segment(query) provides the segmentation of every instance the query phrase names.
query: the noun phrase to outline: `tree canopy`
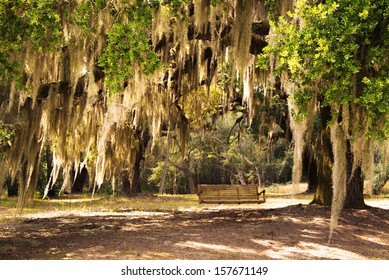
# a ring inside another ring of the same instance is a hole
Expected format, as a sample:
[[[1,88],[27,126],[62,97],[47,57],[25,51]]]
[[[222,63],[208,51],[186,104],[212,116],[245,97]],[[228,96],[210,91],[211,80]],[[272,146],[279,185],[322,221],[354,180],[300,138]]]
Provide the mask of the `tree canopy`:
[[[63,182],[62,189],[68,188],[84,169],[88,171],[90,188],[94,189],[111,180],[113,187],[118,179],[132,189],[140,190],[140,174],[148,157],[158,149],[165,150],[165,159],[158,158],[151,181],[168,173],[167,163],[173,159],[176,168],[185,173],[194,192],[193,159],[202,158],[191,146],[209,132],[223,127],[218,120],[230,110],[236,118],[222,146],[211,142],[204,150],[216,144],[223,158],[219,163],[234,170],[242,182],[249,177],[238,167],[249,166],[257,173],[250,175],[252,180],[267,177],[270,164],[280,173],[290,160],[289,146],[294,146],[293,171],[294,183],[300,180],[304,167],[303,158],[307,150],[315,160],[319,181],[325,184],[318,189],[334,194],[333,221],[345,202],[360,200],[363,207],[363,179],[371,180],[374,169],[374,141],[385,141],[389,135],[388,22],[389,12],[386,0],[293,1],[171,0],[152,1],[136,0],[93,1],[75,0],[17,0],[0,2],[0,116],[0,180],[19,178],[20,206],[38,185],[41,162],[45,154],[48,174],[45,196],[62,172]],[[242,149],[251,151],[255,158],[241,155]],[[389,149],[383,148],[384,159]],[[329,204],[324,198],[320,203]],[[166,138],[166,146],[160,143]]]
[[[275,20],[273,27],[272,44],[265,49],[258,62],[263,67],[268,68],[271,54],[278,58],[273,72],[280,77],[287,70],[288,79],[297,87],[293,96],[301,114],[306,115],[309,101],[319,94],[323,105],[342,105],[350,102],[364,108],[369,122],[362,122],[367,125],[369,136],[381,139],[388,138],[389,125],[388,112],[389,108],[388,83],[388,23],[389,11],[386,1],[314,1],[311,6],[308,1],[297,1],[294,12],[289,11],[287,17],[281,17]]]
[[[347,153],[352,153],[352,173],[360,166],[365,177],[372,181],[372,169],[374,165],[373,139],[383,140],[388,138],[389,126],[389,66],[388,62],[389,32],[388,26],[389,16],[387,1],[309,1],[301,0],[296,2],[295,9],[272,21],[273,32],[269,44],[259,56],[258,65],[273,72],[281,81],[293,100],[294,105],[292,113],[297,120],[302,122],[305,117],[309,118],[318,110],[315,106],[328,107],[331,114],[326,125],[331,127],[330,137],[332,142],[334,162],[332,175],[334,192],[333,205],[333,215],[338,215],[346,196],[347,172]]]

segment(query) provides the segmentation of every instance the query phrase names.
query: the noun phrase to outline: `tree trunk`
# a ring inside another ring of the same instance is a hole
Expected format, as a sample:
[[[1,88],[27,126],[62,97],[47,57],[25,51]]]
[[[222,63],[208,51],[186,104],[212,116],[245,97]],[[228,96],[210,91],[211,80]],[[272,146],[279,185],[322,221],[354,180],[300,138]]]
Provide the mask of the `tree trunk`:
[[[365,204],[363,196],[363,192],[364,180],[362,174],[361,167],[358,166],[352,174],[353,162],[353,155],[349,144],[348,142],[347,149],[347,185],[345,202],[344,207],[347,208],[361,209],[366,208],[366,204]]]
[[[195,177],[194,178],[195,173],[193,173],[190,169],[190,159],[184,159],[183,162],[182,166],[180,165],[174,165],[176,169],[178,169],[185,174],[185,175],[188,179],[189,186],[189,190],[191,194],[196,194],[196,190]]]
[[[313,176],[308,178],[308,184],[316,184],[316,190],[314,198],[311,203],[320,205],[329,206],[332,204],[332,171],[333,159],[332,148],[329,129],[327,128],[327,124],[331,117],[331,113],[330,108],[326,107],[322,107],[320,111],[321,127],[320,137],[316,140],[311,140],[315,143],[313,148],[314,158],[316,162],[317,172],[316,178]]]
[[[190,192],[192,194],[196,194],[196,186],[193,174],[191,171],[188,175],[188,177]]]
[[[87,185],[88,177],[88,171],[85,167],[81,169],[81,170],[77,175],[77,176],[74,181],[72,188],[72,193],[83,193],[84,189],[84,186]]]
[[[131,186],[132,191],[138,193],[142,193],[142,187],[140,183],[140,181],[142,170],[142,162],[145,158],[145,155],[146,151],[150,138],[148,126],[142,130],[138,130],[136,134],[136,138],[137,138],[139,145],[138,151],[136,155],[135,164],[134,166],[132,179]]]
[[[121,189],[122,193],[126,196],[130,196],[136,194],[142,193],[142,188],[140,182],[140,175],[142,171],[141,164],[143,157],[143,152],[139,151],[136,153],[136,157],[134,165],[130,175],[130,173],[127,170],[123,171],[121,176],[122,180]]]
[[[175,167],[174,171],[174,175],[173,190],[173,194],[176,195],[178,191],[177,188],[178,188],[177,185],[177,170]]]
[[[141,150],[136,153],[135,165],[134,163],[134,165],[131,178],[131,192],[134,193],[142,193],[142,188],[140,184],[140,177],[142,170],[141,165],[144,154],[144,152],[145,151]]]
[[[322,131],[320,140],[317,146],[315,158],[317,163],[317,187],[314,199],[311,203],[328,206],[331,206],[332,202],[332,171],[333,161],[332,148],[328,129],[323,129]],[[353,159],[353,155],[351,152],[350,146],[348,143],[347,152],[347,184],[346,197],[344,207],[347,208],[354,208],[361,209],[366,207],[363,196],[363,178],[361,168],[358,166],[352,175]]]
[[[332,202],[332,194],[333,196],[332,187],[332,167],[333,163],[332,154],[332,149],[329,136],[329,131],[326,129],[322,131],[318,152],[315,156],[316,163],[316,176],[312,175],[308,177],[309,181],[308,185],[309,184],[316,184],[316,189],[314,198],[311,203],[327,206],[331,206]],[[310,172],[313,173],[315,169]]]
[[[148,143],[150,138],[148,129],[147,128],[142,131],[137,129],[135,136],[139,144],[137,152],[136,150],[135,161],[131,173],[127,170],[124,170],[121,175],[122,182],[121,189],[122,193],[126,196],[130,196],[138,193],[142,193],[142,187],[140,183],[140,179],[142,170],[142,164]]]
[[[308,181],[307,193],[315,193],[317,189],[318,183],[318,168],[315,160],[314,157],[311,152],[306,151],[304,157],[304,159],[306,163],[302,165],[306,168],[306,169]]]
[[[129,174],[127,170],[126,170],[122,172],[121,176],[122,182],[121,189],[122,193],[126,196],[130,196],[131,194],[131,183],[129,179]]]
[[[322,159],[318,162],[317,179],[317,185],[315,195],[313,201],[310,203],[317,204],[327,206],[331,206],[332,202],[332,194],[333,196],[332,187],[332,162],[327,159]]]
[[[121,177],[122,182],[121,185],[121,191],[123,195],[128,197],[137,194],[142,193],[142,189],[140,183],[140,174],[141,170],[140,165],[137,161],[131,174],[126,170],[122,172]]]
[[[165,182],[167,174],[169,163],[170,152],[171,144],[170,127],[167,133],[167,148],[165,160],[163,172],[161,180],[161,184],[159,190],[159,194],[163,194],[165,191]]]
[[[190,169],[190,163],[188,159],[185,159],[184,162],[184,172],[188,179],[189,185],[189,189],[191,194],[195,194],[196,192],[196,188],[195,184],[194,175],[192,171]]]
[[[347,165],[347,183],[346,196],[344,206],[346,208],[362,209],[367,207],[366,206],[363,195],[364,180],[361,168],[360,166],[357,166],[353,173],[354,156],[351,150],[351,146],[349,141],[347,141],[347,149],[346,153]],[[364,90],[363,78],[368,76],[371,68],[363,67],[360,71],[354,75],[353,80],[355,91],[356,97],[361,97]],[[366,44],[359,48],[356,54],[357,59],[361,62],[361,65],[367,65],[369,60],[368,56],[370,44]],[[350,124],[354,122],[364,122],[364,119],[360,117],[356,119],[355,116],[357,115],[361,116],[363,114],[356,114],[356,111],[360,110],[357,105],[356,107],[350,106],[350,110],[349,119]],[[365,135],[361,136],[365,138]]]
[[[362,209],[366,208],[366,205],[364,201],[363,194],[363,177],[361,173],[361,169],[359,166],[355,171],[352,178],[348,182],[347,186],[346,197],[344,206],[345,208]]]
[[[245,179],[243,173],[243,171],[239,168],[237,168],[238,178],[240,184],[242,185],[246,185]]]
[[[263,187],[262,179],[261,178],[261,174],[259,170],[258,166],[255,166],[256,174],[257,172],[256,176],[257,174],[258,185],[259,187]]]
[[[5,184],[7,187],[7,191],[8,197],[16,196],[18,195],[19,183],[19,174],[13,181],[11,177],[7,178]]]

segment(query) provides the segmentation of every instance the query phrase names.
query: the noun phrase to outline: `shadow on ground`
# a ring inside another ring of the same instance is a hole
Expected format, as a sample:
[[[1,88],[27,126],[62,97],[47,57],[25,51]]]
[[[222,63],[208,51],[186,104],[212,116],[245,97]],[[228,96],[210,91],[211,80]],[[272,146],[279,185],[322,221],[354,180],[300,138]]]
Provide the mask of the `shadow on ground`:
[[[123,212],[101,215],[68,215],[50,218],[21,219],[17,221],[8,221],[0,224],[0,259],[189,259],[193,260],[204,259],[381,259],[389,259],[389,209],[371,208],[364,210],[344,210],[338,227],[330,244],[328,242],[330,208],[311,205],[294,205],[288,207],[273,209],[204,209],[199,212],[142,213]]]

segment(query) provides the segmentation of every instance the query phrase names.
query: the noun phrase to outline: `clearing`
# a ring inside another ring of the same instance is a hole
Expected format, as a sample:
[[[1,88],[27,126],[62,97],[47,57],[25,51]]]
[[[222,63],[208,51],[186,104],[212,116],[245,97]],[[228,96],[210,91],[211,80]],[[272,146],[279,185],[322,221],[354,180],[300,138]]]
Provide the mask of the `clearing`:
[[[310,205],[311,195],[298,195],[294,196],[273,194],[267,197],[267,202],[259,205],[232,206],[216,205],[199,205],[196,196],[139,196],[127,199],[122,198],[77,196],[71,195],[60,199],[46,200],[34,200],[28,204],[22,216],[15,216],[15,198],[0,199],[0,259],[6,260],[23,259],[106,259],[149,259],[153,260],[164,259],[214,260],[229,259],[249,260],[254,259],[389,259],[389,198],[366,198],[366,203],[372,207],[364,210],[344,210],[337,229],[330,244],[328,243],[330,208]]]

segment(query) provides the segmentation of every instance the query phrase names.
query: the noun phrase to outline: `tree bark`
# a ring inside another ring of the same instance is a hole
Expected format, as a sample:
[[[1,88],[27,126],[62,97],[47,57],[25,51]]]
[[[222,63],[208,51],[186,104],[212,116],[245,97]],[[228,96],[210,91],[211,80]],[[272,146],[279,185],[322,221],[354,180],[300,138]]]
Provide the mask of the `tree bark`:
[[[315,156],[316,162],[316,176],[312,175],[308,177],[309,181],[308,185],[309,184],[316,184],[316,189],[314,198],[311,203],[326,206],[330,206],[332,203],[332,194],[333,196],[332,187],[332,164],[333,166],[332,157],[332,149],[329,137],[329,132],[325,129],[322,133],[319,147],[318,152]],[[310,171],[314,172],[315,170]]]
[[[304,159],[306,163],[302,165],[306,168],[306,169],[308,181],[307,193],[315,193],[317,189],[318,183],[318,170],[316,162],[313,155],[312,156],[312,152],[305,151]]]
[[[323,159],[318,162],[317,179],[317,186],[314,198],[312,202],[310,203],[315,204],[317,204],[325,206],[331,206],[332,202],[332,194],[333,196],[332,187],[332,162]]]
[[[317,167],[317,189],[313,200],[311,203],[328,206],[331,206],[332,202],[332,172],[333,160],[332,149],[329,132],[323,125],[320,139],[315,150],[316,152],[315,156]],[[344,207],[347,208],[352,208],[361,209],[366,207],[363,196],[363,178],[360,166],[356,168],[352,175],[353,159],[353,155],[351,151],[350,145],[348,142],[347,151],[347,176],[346,197]],[[313,178],[309,178],[310,181]]]
[[[188,179],[189,186],[189,190],[191,194],[196,194],[196,187],[194,174],[190,169],[190,160],[188,159],[184,159],[182,165],[174,165],[176,169],[178,169],[185,174],[185,175]]]
[[[5,184],[7,188],[7,193],[9,197],[13,196],[17,196],[18,195],[19,183],[19,175],[12,181],[11,177],[7,178]]]
[[[193,174],[194,173],[190,172],[188,174],[189,187],[191,195],[192,194],[196,194],[196,186]]]
[[[81,169],[81,170],[77,175],[74,181],[72,188],[72,193],[83,193],[84,189],[84,186],[87,185],[88,177],[89,177],[88,172],[88,171],[85,167]],[[74,175],[75,177],[75,174]]]
[[[122,172],[121,177],[122,181],[121,188],[122,193],[126,196],[130,196],[131,194],[131,183],[129,179],[129,172],[126,170]]]
[[[312,153],[314,153],[314,158],[316,162],[317,172],[316,178],[313,176],[309,176],[308,180],[308,184],[316,184],[316,190],[314,198],[311,204],[317,204],[326,206],[330,206],[332,203],[332,171],[333,159],[332,148],[329,129],[327,128],[327,124],[331,117],[331,113],[329,107],[323,107],[320,111],[320,117],[321,123],[320,130],[320,136],[317,140],[314,139],[310,140],[315,143],[313,148]]]
[[[238,178],[240,184],[242,185],[246,185],[245,179],[243,173],[243,171],[239,168],[237,168]]]
[[[136,154],[135,162],[132,173],[131,184],[131,192],[134,193],[142,193],[142,188],[140,184],[140,175],[142,171],[141,165],[144,154],[144,153],[143,149],[140,149]]]
[[[177,171],[176,167],[174,171],[174,175],[173,190],[173,194],[176,195],[177,193]]]
[[[159,194],[163,194],[165,191],[165,182],[167,174],[169,163],[170,152],[171,144],[170,127],[167,134],[167,148],[165,160],[163,172],[161,180],[161,184],[159,190]]]
[[[142,187],[140,183],[140,181],[142,170],[142,161],[145,159],[145,155],[146,151],[150,138],[148,126],[142,130],[137,130],[136,137],[138,141],[139,145],[138,150],[136,154],[135,163],[133,169],[131,184],[131,191],[137,193],[142,193]]]
[[[363,195],[364,179],[361,168],[360,166],[357,166],[353,172],[354,156],[351,150],[351,146],[349,140],[347,143],[346,160],[347,158],[347,186],[345,202],[344,207],[347,208],[361,209],[366,208]],[[361,97],[364,90],[364,83],[362,82],[364,77],[368,77],[370,74],[370,68],[363,67],[360,71],[353,76],[353,81],[356,97]],[[369,65],[368,64],[369,57],[368,59],[369,48],[372,46],[369,44],[365,44],[361,42],[360,48],[358,50],[356,56],[363,66]],[[360,116],[364,114],[357,114],[355,113],[361,109],[357,106],[350,106],[349,123],[358,122],[363,122],[366,121],[362,118],[355,119],[356,114]]]
[[[196,188],[195,184],[194,175],[193,173],[190,169],[190,163],[188,159],[185,159],[184,162],[184,172],[188,179],[189,186],[189,190],[191,194],[195,194],[196,192]]]
[[[142,130],[137,130],[135,136],[138,141],[139,145],[138,146],[138,150],[136,151],[135,160],[131,173],[127,170],[124,170],[121,175],[122,180],[121,189],[122,193],[126,196],[130,196],[138,193],[142,193],[142,187],[140,183],[140,177],[142,170],[142,162],[144,159],[145,153],[150,139],[149,132],[148,128]]]
[[[350,145],[348,142],[347,149],[347,156],[346,154],[347,162],[347,186],[345,202],[344,206],[345,208],[362,209],[367,207],[364,201],[363,193],[364,179],[362,174],[361,167],[358,166],[354,171],[352,170],[353,166],[354,157],[351,151]]]

